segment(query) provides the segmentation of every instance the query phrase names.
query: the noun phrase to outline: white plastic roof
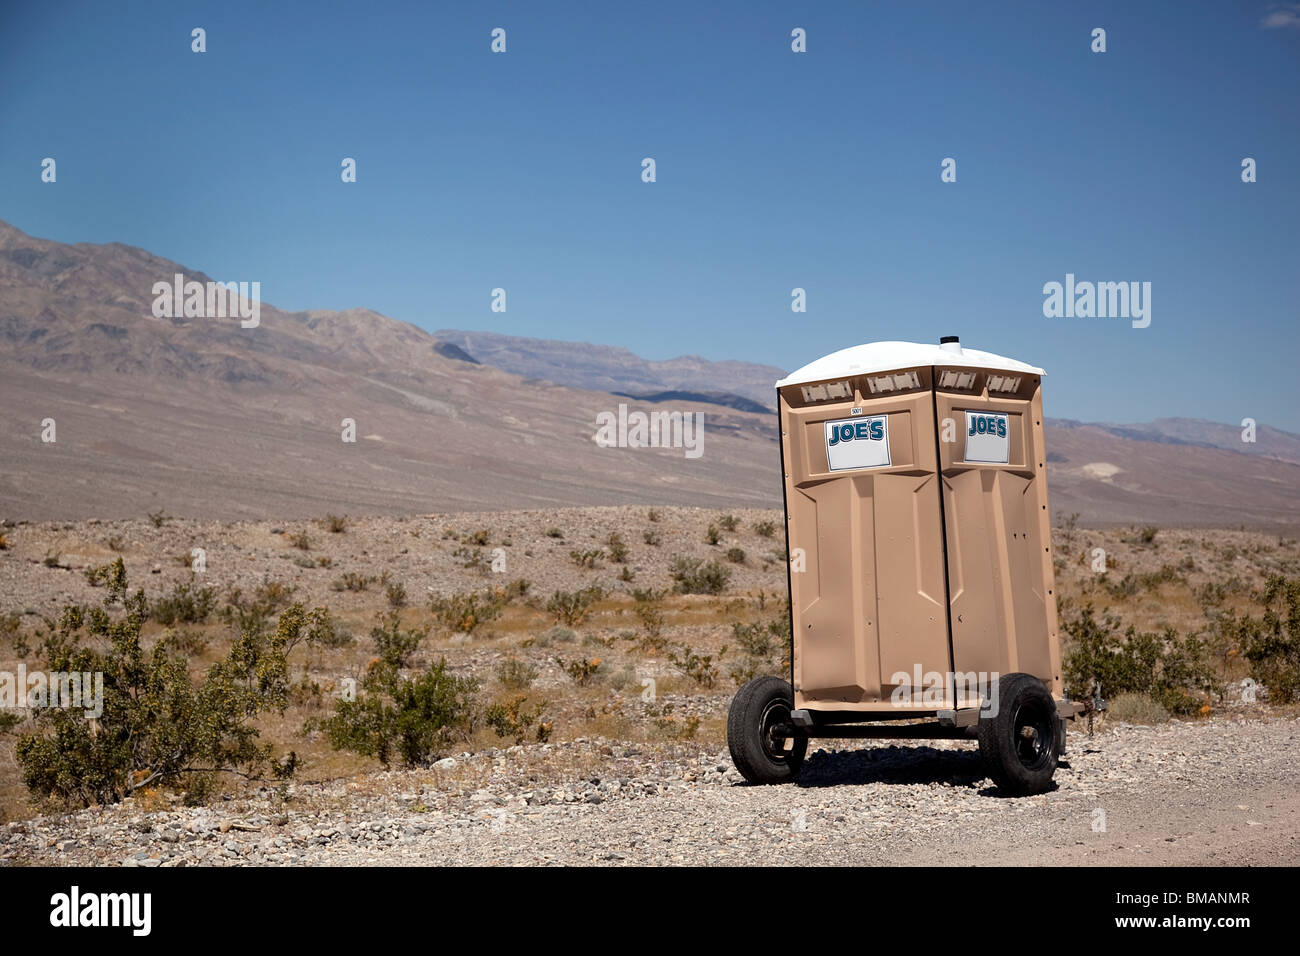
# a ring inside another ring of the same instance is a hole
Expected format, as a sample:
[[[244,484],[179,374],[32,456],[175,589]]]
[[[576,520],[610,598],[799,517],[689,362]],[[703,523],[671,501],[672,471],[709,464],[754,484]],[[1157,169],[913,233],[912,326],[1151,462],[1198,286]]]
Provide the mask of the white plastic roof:
[[[1045,370],[1013,359],[951,343],[946,345],[888,341],[860,345],[840,350],[816,360],[791,373],[776,383],[776,387],[817,382],[830,379],[925,366],[948,366],[969,367],[1043,375]]]

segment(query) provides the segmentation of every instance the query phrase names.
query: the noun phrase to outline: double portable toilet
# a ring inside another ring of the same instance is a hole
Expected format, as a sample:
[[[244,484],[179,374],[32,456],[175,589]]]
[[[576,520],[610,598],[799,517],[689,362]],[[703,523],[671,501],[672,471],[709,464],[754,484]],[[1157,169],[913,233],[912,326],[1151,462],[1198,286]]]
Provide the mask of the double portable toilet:
[[[1065,741],[1064,722],[1081,708],[1063,698],[1041,399],[1042,368],[962,346],[955,336],[936,345],[885,341],[845,349],[812,362],[777,383],[787,540],[792,641],[790,680],[762,677],[740,689],[729,712],[728,737],[734,761],[749,781],[768,783],[794,779],[811,737],[975,737],[998,788],[1007,793],[1038,793],[1049,786]]]

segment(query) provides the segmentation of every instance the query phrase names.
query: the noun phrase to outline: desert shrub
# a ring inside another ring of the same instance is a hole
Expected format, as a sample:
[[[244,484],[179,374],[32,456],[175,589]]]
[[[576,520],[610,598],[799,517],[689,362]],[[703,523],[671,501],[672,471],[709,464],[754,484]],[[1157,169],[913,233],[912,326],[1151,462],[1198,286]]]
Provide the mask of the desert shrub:
[[[605,555],[603,551],[597,549],[595,550],[574,550],[570,551],[570,558],[579,568],[595,568]]]
[[[1226,579],[1212,580],[1195,589],[1194,593],[1199,603],[1206,609],[1220,607],[1229,596],[1245,589],[1244,583],[1235,575]]]
[[[642,632],[637,641],[638,649],[648,653],[662,651],[667,645],[664,630],[666,615],[663,599],[667,591],[654,589],[637,589],[632,592],[634,600],[633,611],[642,627]]]
[[[554,644],[563,643],[574,643],[577,639],[577,633],[568,627],[556,626],[524,642],[524,646],[550,647]]]
[[[175,584],[171,593],[157,598],[150,604],[149,615],[152,619],[165,626],[171,626],[178,623],[196,624],[205,622],[215,607],[217,600],[216,589],[210,586],[201,587],[192,582],[183,582]]]
[[[622,668],[610,675],[608,682],[611,688],[617,691],[621,691],[630,686],[639,685],[639,679],[634,665],[629,662],[624,664]]]
[[[765,622],[761,621],[745,624],[733,623],[733,638],[742,655],[728,673],[738,687],[757,677],[775,673],[782,667],[781,657],[789,642],[789,619],[776,619]]]
[[[509,583],[504,590],[504,598],[507,603],[516,600],[525,600],[531,587],[531,583],[528,579],[520,578]]]
[[[689,645],[679,644],[668,651],[668,661],[683,674],[703,688],[713,688],[716,684],[719,674],[713,655],[699,655]],[[726,654],[727,649],[724,645],[716,655],[719,660]]]
[[[206,649],[209,642],[208,636],[199,631],[187,629],[168,630],[161,639],[167,646],[170,651],[188,657],[196,657],[201,655]]]
[[[705,536],[706,543],[712,546],[716,546],[720,543],[721,537],[721,533],[716,525],[710,523],[706,529]]]
[[[296,588],[275,580],[263,580],[249,595],[237,587],[230,588],[225,597],[226,604],[219,613],[222,619],[240,633],[250,629],[265,629],[276,612],[288,604]]]
[[[461,546],[453,550],[452,555],[459,560],[463,568],[469,570],[476,570],[486,574],[490,571],[490,564],[483,549]]]
[[[467,543],[479,547],[484,547],[490,542],[490,533],[488,529],[480,529],[467,534],[463,540]]]
[[[504,605],[504,597],[488,589],[480,593],[468,592],[442,596],[435,596],[430,599],[430,608],[439,626],[446,631],[473,635],[478,628],[499,616]]]
[[[1148,694],[1126,692],[1118,695],[1108,703],[1107,715],[1108,719],[1132,724],[1149,726],[1167,722],[1170,718],[1170,713],[1164,706]]]
[[[738,547],[732,547],[726,553],[726,557],[728,561],[738,564],[744,564],[746,557],[745,551]]]
[[[371,585],[377,583],[379,579],[375,576],[369,576],[356,572],[348,571],[331,583],[331,589],[337,591],[363,592],[368,591]]]
[[[546,536],[557,539],[563,539],[564,535],[563,531],[560,528],[552,527],[545,532]]]
[[[288,692],[288,699],[294,706],[319,710],[325,702],[324,688],[319,681],[315,680],[304,674],[301,678],[290,685]]]
[[[305,551],[310,550],[311,546],[310,538],[305,530],[301,530],[290,537],[290,542],[293,547]]]
[[[346,515],[336,515],[328,512],[321,525],[330,533],[342,533],[346,531],[348,520]]]
[[[1270,699],[1281,704],[1300,698],[1300,579],[1289,579],[1279,575],[1271,575],[1267,581],[1259,602],[1263,609],[1261,618],[1245,617],[1236,623],[1244,655],[1251,664],[1251,676],[1268,688]]]
[[[1107,575],[1102,576],[1101,583],[1108,594],[1117,600],[1122,600],[1138,593],[1139,585],[1138,579],[1130,572],[1117,582],[1110,582]]]
[[[1137,584],[1142,588],[1148,590],[1156,590],[1164,583],[1181,582],[1185,580],[1179,569],[1168,564],[1163,564],[1158,571],[1153,572],[1141,573],[1137,576]]]
[[[647,520],[653,523],[660,521],[660,514],[658,510],[653,508],[648,510],[647,515]]]
[[[288,605],[297,589],[296,586],[274,579],[265,579],[254,589],[254,599],[273,608],[280,608]]]
[[[353,700],[337,700],[334,713],[322,724],[333,748],[374,757],[387,767],[396,758],[408,767],[427,765],[442,756],[451,745],[468,737],[474,722],[474,697],[479,686],[475,680],[458,676],[448,671],[445,659],[415,677],[407,678],[383,662],[376,663],[367,673],[361,684],[362,692]]]
[[[349,629],[324,607],[317,607],[309,615],[308,642],[315,647],[334,649],[349,646],[355,643],[356,639]]]
[[[284,651],[287,657],[299,643],[314,647],[337,647],[352,643],[353,639],[350,633],[337,622],[325,607],[317,607],[301,614],[302,620],[299,625],[284,631]],[[301,608],[301,603],[281,612],[281,618],[292,611],[297,616],[299,611],[294,611],[294,607]],[[251,626],[260,630],[267,626],[266,622],[256,621]]]
[[[1113,697],[1126,692],[1148,695],[1171,713],[1183,715],[1196,711],[1204,700],[1194,694],[1206,692],[1214,682],[1205,643],[1197,636],[1180,637],[1172,627],[1161,633],[1139,633],[1131,626],[1121,633],[1119,619],[1110,613],[1097,618],[1091,605],[1086,605],[1062,626],[1072,639],[1064,660],[1065,688],[1071,696],[1080,699],[1092,698],[1094,684],[1099,684],[1102,696]]]
[[[764,538],[772,538],[776,529],[775,523],[769,520],[764,520],[754,524],[754,529],[755,533]]]
[[[529,689],[538,676],[538,668],[531,664],[514,657],[509,657],[498,662],[495,670],[496,676],[500,684],[507,689],[519,691]]]
[[[1122,536],[1121,540],[1126,543],[1147,546],[1153,546],[1160,529],[1156,526],[1147,525],[1140,528],[1132,535],[1126,536]]]
[[[164,511],[160,511],[148,513],[148,517],[155,528],[162,528],[170,518]]]
[[[546,609],[558,623],[573,627],[581,624],[589,612],[591,607],[604,596],[604,589],[596,585],[573,592],[556,590],[546,604]]]
[[[34,731],[19,738],[15,751],[26,787],[39,798],[82,806],[115,802],[144,786],[165,787],[230,771],[252,777],[292,775],[297,760],[292,752],[277,764],[269,745],[260,744],[255,724],[262,713],[283,711],[287,701],[287,650],[308,622],[302,604],[285,610],[273,634],[251,629],[234,641],[226,658],[216,663],[197,681],[190,676],[188,662],[162,640],[147,654],[141,643],[141,627],[146,617],[147,601],[141,590],[124,600],[122,614],[111,617],[107,609],[70,606],[44,633],[41,646],[50,671],[102,673],[102,712],[96,721],[86,720],[83,710],[48,707],[33,711]],[[87,636],[106,646],[105,651],[86,646]]]
[[[127,576],[122,558],[118,557],[111,563],[94,567],[86,568],[85,575],[88,582],[92,587],[108,587],[109,593],[106,603],[121,600],[125,596],[127,585]]]
[[[682,741],[694,738],[700,725],[700,718],[693,714],[680,717],[674,713],[674,704],[668,703],[661,706],[653,705],[646,707],[646,712],[659,735],[673,741]]]
[[[725,514],[718,518],[717,523],[722,529],[728,532],[736,532],[740,524],[739,520],[736,516],[729,514]]]
[[[730,580],[731,571],[714,560],[706,563],[703,559],[678,555],[671,562],[670,573],[675,584],[675,589],[678,593],[715,595],[723,592]]]
[[[643,542],[650,546],[658,546],[661,542],[661,538],[657,529],[645,529],[642,534]]]
[[[526,694],[516,694],[503,701],[499,701],[489,706],[484,713],[484,722],[503,738],[513,738],[516,744],[521,745],[535,726],[534,736],[538,743],[544,743],[549,739],[553,724],[539,720],[548,705],[545,701],[535,702],[531,707],[526,706],[528,699]]]
[[[580,686],[585,686],[597,680],[607,669],[600,658],[589,659],[585,657],[567,662],[558,656],[555,660],[558,666],[567,673],[574,682]]]
[[[653,644],[657,643],[662,633],[665,620],[665,611],[662,603],[666,592],[662,590],[648,589],[635,589],[632,593],[634,601],[633,610],[645,633],[646,638]]]
[[[396,609],[377,615],[376,625],[371,630],[371,636],[381,661],[397,670],[409,665],[410,659],[428,633],[429,628],[401,628],[400,614]]]
[[[16,612],[0,612],[0,637],[5,638],[16,645],[21,641],[21,629],[22,619],[20,614]],[[19,657],[26,656],[26,652],[20,652]]]
[[[399,609],[406,606],[408,602],[408,595],[405,586],[399,582],[393,582],[388,585],[386,589],[386,596],[389,606],[394,609]]]
[[[629,549],[623,537],[617,532],[611,532],[606,540],[606,544],[610,560],[616,563],[625,563],[629,555]]]

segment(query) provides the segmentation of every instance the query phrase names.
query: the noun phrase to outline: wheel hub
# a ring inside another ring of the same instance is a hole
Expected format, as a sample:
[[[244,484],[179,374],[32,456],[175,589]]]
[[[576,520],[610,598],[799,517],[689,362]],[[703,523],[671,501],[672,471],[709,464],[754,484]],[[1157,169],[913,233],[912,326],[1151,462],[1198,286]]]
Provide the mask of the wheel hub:
[[[785,760],[785,745],[790,714],[790,707],[782,701],[772,701],[765,709],[762,716],[760,734],[764,750],[769,757],[778,760]]]
[[[1029,704],[1023,704],[1017,708],[1013,724],[1013,741],[1018,759],[1026,769],[1038,769],[1050,760],[1054,737],[1051,721],[1053,715],[1047,713],[1040,707]]]

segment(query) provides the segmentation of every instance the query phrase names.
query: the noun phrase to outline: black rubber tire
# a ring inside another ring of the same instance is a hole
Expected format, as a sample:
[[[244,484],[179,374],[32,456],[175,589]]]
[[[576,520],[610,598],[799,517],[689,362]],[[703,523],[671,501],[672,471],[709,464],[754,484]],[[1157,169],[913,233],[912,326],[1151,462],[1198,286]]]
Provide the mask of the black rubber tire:
[[[980,716],[977,727],[979,746],[989,774],[1000,792],[1006,795],[1021,796],[1041,793],[1049,789],[1060,758],[1060,724],[1054,699],[1042,681],[1028,674],[1014,673],[999,678],[996,695],[997,707],[994,711],[986,705]]]
[[[727,728],[728,744],[734,764],[747,781],[757,784],[775,784],[791,782],[797,775],[806,754],[808,739],[803,735],[795,736],[793,750],[787,751],[778,748],[767,732],[776,721],[788,723],[794,700],[789,682],[776,677],[768,676],[750,681],[737,692],[730,705]]]

